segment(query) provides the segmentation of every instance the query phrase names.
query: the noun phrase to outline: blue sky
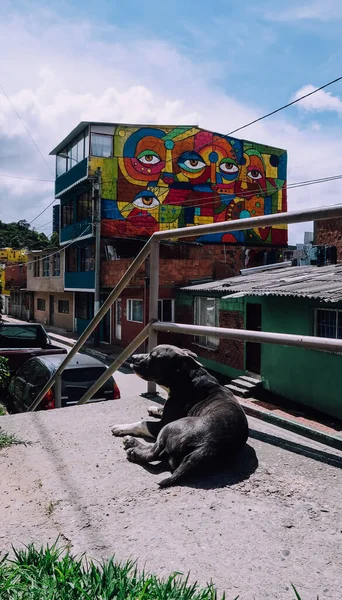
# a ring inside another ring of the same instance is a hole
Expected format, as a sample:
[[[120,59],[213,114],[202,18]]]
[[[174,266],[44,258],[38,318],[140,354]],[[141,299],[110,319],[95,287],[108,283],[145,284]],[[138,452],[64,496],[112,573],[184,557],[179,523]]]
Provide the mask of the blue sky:
[[[213,0],[209,2],[186,0],[163,4],[154,0],[51,1],[48,8],[44,2],[11,1],[3,0],[0,10],[0,55],[8,57],[1,82],[45,156],[68,131],[82,119],[183,123],[188,121],[225,133],[290,101],[294,97],[341,75],[342,26],[342,3],[338,0],[288,2]],[[334,175],[342,172],[339,147],[342,131],[342,83],[338,83],[320,94],[238,134],[242,137],[287,148],[289,155],[288,182]],[[5,98],[0,97],[0,173],[48,178],[52,175],[28,138]],[[10,198],[11,214],[30,219],[52,199],[51,183],[32,184],[1,178]],[[289,209],[340,202],[341,185],[336,183],[289,192]],[[300,241],[307,225],[296,225],[290,229],[290,241]],[[40,227],[51,218],[47,211],[37,222]],[[3,209],[0,218],[8,221]]]

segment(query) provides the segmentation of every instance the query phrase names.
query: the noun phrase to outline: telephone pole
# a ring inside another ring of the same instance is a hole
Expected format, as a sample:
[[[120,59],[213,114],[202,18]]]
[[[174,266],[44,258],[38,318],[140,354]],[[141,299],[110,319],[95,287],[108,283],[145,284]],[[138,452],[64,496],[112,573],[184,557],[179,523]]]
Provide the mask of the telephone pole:
[[[96,177],[94,185],[94,214],[95,236],[95,273],[94,306],[94,316],[97,314],[100,308],[101,273],[101,196],[102,174],[99,166],[96,172]],[[94,331],[94,346],[99,346],[99,324]]]

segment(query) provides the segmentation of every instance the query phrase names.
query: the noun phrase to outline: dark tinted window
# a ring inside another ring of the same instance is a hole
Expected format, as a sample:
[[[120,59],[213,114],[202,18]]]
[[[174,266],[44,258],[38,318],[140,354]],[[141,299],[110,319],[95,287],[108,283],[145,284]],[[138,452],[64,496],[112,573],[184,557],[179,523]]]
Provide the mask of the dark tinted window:
[[[105,367],[87,367],[83,368],[74,368],[66,369],[62,374],[62,380],[66,383],[81,383],[84,385],[85,382],[93,382],[97,380],[103,373],[106,370]]]

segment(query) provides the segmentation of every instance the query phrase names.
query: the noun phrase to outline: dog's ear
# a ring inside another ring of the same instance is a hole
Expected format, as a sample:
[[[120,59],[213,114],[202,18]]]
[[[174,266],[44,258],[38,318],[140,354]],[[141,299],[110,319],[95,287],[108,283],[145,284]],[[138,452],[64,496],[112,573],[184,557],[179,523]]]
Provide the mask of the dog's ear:
[[[189,356],[195,359],[199,358],[198,357],[197,354],[193,352],[188,349],[182,348],[183,353],[184,352]]]
[[[197,368],[202,367],[202,364],[194,358],[195,354],[190,353],[194,355],[192,356],[189,354],[185,354],[182,356],[177,357],[178,367],[179,369],[188,370],[199,369]]]

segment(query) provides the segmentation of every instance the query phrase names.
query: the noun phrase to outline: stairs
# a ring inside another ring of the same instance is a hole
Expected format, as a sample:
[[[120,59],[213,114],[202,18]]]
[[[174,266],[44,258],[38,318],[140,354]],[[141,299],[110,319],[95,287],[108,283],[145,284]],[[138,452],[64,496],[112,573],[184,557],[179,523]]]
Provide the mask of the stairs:
[[[250,376],[243,375],[233,380],[232,379],[231,383],[224,386],[232,391],[234,395],[246,398],[252,396],[256,390],[262,386],[261,380]]]

